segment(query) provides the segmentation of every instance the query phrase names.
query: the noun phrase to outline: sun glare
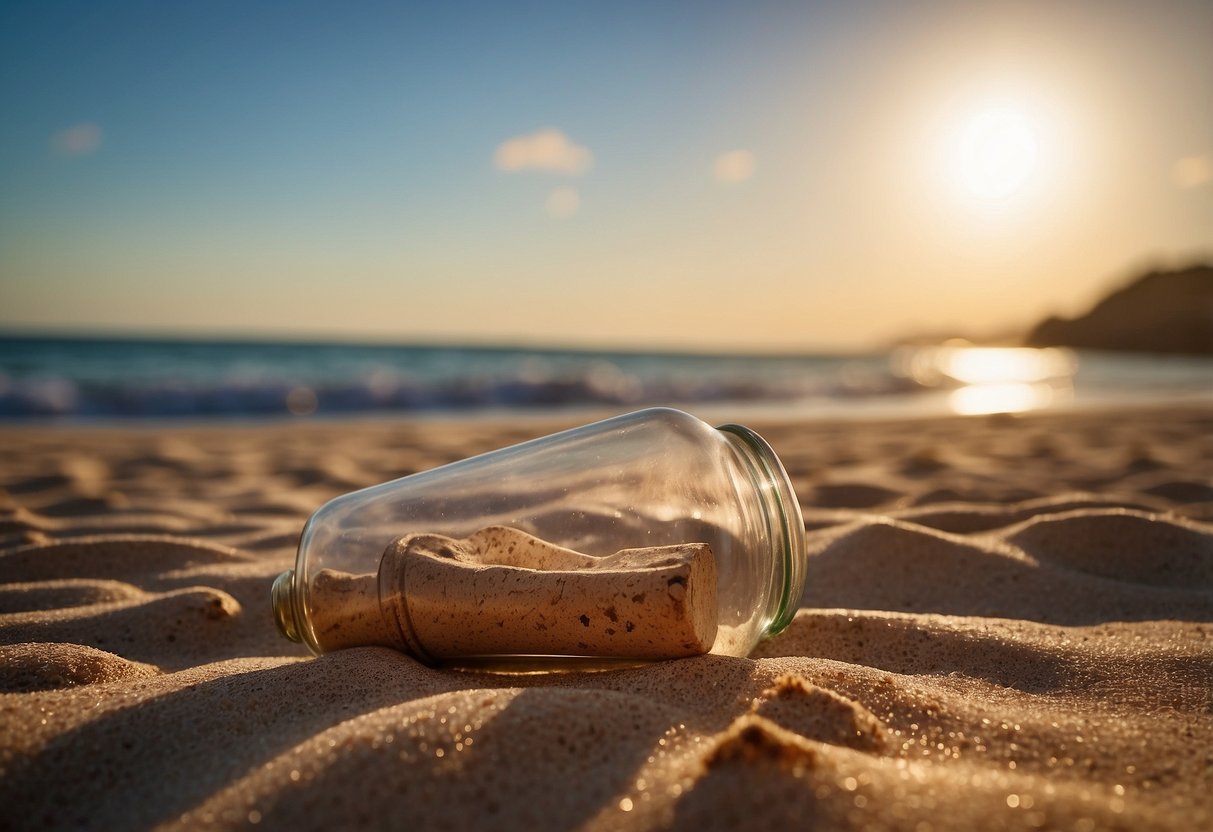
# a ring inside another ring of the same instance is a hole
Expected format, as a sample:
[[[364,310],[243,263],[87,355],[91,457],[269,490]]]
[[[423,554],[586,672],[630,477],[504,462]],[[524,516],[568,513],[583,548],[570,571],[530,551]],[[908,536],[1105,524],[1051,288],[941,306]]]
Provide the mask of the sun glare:
[[[1021,113],[1015,110],[1002,108],[991,108],[980,111],[970,118],[963,128],[955,150],[954,173],[962,187],[972,196],[989,200],[1002,200],[1015,195],[1028,183],[1037,166],[1038,158],[1037,136],[1033,124]]]
[[[1073,377],[1077,369],[1077,360],[1071,351],[1057,348],[1041,349],[984,347],[950,344],[944,346],[915,349],[904,352],[897,359],[897,369],[926,387],[954,387],[948,395],[948,403],[955,412],[967,415],[1020,412],[1044,407],[1071,397]]]

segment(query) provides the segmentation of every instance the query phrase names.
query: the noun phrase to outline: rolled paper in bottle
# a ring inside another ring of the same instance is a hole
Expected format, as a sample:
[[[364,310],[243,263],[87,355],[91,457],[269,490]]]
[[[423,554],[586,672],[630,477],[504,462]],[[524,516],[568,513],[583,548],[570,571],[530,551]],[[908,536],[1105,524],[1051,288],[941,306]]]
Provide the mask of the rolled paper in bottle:
[[[569,550],[509,527],[495,525],[461,540],[433,534],[415,534],[400,538],[387,547],[380,564],[378,587],[379,606],[397,644],[421,660],[492,655],[556,655],[659,659],[699,655],[710,651],[717,634],[717,579],[713,553],[707,544],[697,543],[623,550],[606,557],[595,557]],[[366,633],[380,639],[383,633],[367,623]]]

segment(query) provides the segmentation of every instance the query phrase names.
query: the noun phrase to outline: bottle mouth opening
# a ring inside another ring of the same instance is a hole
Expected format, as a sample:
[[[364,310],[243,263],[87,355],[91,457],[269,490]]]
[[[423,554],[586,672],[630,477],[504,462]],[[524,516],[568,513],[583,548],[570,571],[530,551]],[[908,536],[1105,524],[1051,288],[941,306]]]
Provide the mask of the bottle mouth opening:
[[[768,492],[769,498],[765,503],[772,541],[780,550],[781,583],[776,612],[764,631],[763,636],[770,637],[782,632],[791,622],[799,606],[799,600],[804,587],[806,553],[803,516],[790,479],[783,465],[769,444],[756,432],[742,425],[724,424],[716,429],[737,436],[753,454],[764,482],[770,486]]]
[[[296,622],[293,600],[293,589],[295,573],[292,569],[283,572],[274,580],[271,590],[271,599],[275,622],[281,635],[292,642],[302,642],[302,636]]]

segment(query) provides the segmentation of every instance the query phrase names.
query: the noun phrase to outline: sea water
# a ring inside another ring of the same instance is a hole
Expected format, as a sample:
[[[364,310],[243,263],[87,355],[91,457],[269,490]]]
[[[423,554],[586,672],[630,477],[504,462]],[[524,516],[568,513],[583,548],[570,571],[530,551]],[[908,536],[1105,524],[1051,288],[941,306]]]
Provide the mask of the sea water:
[[[969,368],[989,367],[989,381],[920,371],[924,363],[952,355],[921,349],[849,354],[720,354],[446,345],[404,345],[279,341],[17,336],[0,336],[0,417],[4,420],[288,417],[390,414],[469,414],[593,408],[617,409],[663,404],[699,409],[743,409],[799,416],[1013,411],[1088,403],[1213,399],[1213,358],[1167,357],[1108,353],[1053,353],[1043,362],[1041,351],[976,351],[961,362]],[[1014,366],[1055,368],[1020,380],[1006,375]]]

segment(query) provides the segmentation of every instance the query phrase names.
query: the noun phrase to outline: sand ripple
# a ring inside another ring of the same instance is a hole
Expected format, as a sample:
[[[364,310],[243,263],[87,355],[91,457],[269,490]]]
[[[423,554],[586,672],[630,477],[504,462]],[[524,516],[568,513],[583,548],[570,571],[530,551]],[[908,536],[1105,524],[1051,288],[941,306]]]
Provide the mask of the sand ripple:
[[[60,643],[23,643],[0,646],[0,692],[20,692],[55,689],[152,677],[160,672],[156,667],[128,660],[114,654],[80,645]]]
[[[1102,509],[1031,519],[1004,538],[1037,558],[1095,575],[1147,586],[1213,589],[1213,528],[1177,517],[1170,518],[1124,509]]]

